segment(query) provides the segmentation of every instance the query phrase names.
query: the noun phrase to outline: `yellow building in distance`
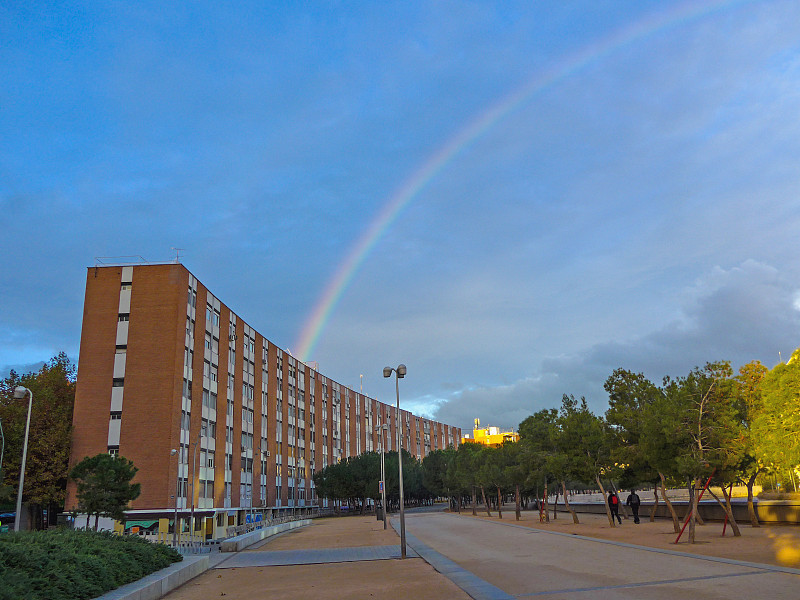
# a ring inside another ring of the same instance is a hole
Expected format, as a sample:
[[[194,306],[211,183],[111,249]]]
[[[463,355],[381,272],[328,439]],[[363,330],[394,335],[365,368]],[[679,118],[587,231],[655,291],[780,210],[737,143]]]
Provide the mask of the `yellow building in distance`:
[[[519,441],[519,433],[512,431],[502,431],[497,427],[480,427],[480,421],[477,417],[474,421],[474,427],[472,437],[468,434],[461,438],[461,443],[471,442],[483,444],[489,446],[501,446],[505,441],[514,442]]]

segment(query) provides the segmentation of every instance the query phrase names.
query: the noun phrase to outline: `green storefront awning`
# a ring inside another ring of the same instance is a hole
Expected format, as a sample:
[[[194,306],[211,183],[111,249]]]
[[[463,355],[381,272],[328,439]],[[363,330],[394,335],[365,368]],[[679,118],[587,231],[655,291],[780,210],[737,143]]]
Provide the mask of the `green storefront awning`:
[[[157,520],[130,520],[125,523],[125,528],[126,530],[136,526],[147,529],[158,522]]]

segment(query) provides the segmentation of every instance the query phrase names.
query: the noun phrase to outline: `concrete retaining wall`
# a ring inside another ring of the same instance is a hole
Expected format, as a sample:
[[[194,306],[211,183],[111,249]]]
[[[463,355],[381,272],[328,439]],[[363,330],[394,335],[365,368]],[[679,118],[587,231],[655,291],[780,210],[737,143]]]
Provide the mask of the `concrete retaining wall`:
[[[800,523],[800,501],[776,501],[762,500],[755,503],[756,512],[760,522],[765,523]],[[707,502],[703,500],[699,506],[700,515],[704,520],[723,521],[725,517],[725,513],[716,501]],[[605,508],[603,504],[595,503],[569,503],[579,513],[605,514]],[[734,516],[737,522],[750,522],[746,503],[736,502],[732,504]],[[685,519],[688,512],[688,502],[684,501],[671,502],[680,520]],[[656,517],[671,518],[666,504],[661,501],[656,512]],[[652,503],[642,503],[640,510],[640,516],[648,519],[652,508]],[[558,512],[566,512],[563,503],[559,501]],[[623,514],[622,507],[619,513]]]
[[[220,552],[238,552],[251,545],[268,537],[299,527],[311,524],[312,519],[303,519],[266,527],[222,541],[220,544]]]
[[[176,588],[209,569],[210,563],[210,558],[207,554],[203,556],[184,556],[184,560],[129,584],[122,586],[99,597],[94,600],[157,600]],[[239,551],[265,538],[299,527],[311,524],[312,519],[305,519],[267,527],[223,541],[220,545],[220,552],[234,552]]]
[[[193,578],[209,569],[209,555],[195,557],[184,557],[183,561],[151,574],[137,581],[127,584],[100,596],[95,600],[156,600]]]

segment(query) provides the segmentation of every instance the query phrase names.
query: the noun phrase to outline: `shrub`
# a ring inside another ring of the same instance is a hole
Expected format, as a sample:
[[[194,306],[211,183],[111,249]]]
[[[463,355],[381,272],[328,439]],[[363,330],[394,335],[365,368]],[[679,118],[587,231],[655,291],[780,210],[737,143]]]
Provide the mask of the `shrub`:
[[[77,600],[90,599],[182,560],[180,554],[165,545],[151,543],[136,537],[117,536],[107,532],[56,530],[0,534],[0,600]]]

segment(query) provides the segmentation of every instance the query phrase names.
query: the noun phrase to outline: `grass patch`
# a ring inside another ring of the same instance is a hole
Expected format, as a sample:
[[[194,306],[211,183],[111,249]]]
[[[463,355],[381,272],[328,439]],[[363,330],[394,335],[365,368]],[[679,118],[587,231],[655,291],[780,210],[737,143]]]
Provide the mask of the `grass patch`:
[[[78,531],[59,529],[47,531],[8,533],[0,535],[0,600],[79,600],[90,599],[182,560],[180,553],[162,544],[154,544],[133,536],[119,536],[106,532]]]

